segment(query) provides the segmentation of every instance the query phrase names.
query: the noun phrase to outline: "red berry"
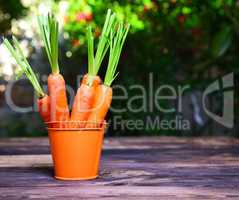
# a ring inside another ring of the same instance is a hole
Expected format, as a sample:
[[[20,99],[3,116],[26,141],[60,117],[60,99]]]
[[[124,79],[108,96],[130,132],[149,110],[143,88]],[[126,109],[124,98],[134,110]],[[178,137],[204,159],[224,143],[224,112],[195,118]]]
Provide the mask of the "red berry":
[[[92,21],[93,17],[92,13],[85,13],[85,17],[86,21]]]
[[[72,41],[72,45],[75,47],[79,46],[80,44],[80,40],[76,39],[73,39]]]
[[[144,5],[144,12],[147,12],[149,9],[150,8],[146,5]]]
[[[177,19],[178,19],[179,23],[183,24],[185,22],[186,18],[186,16],[184,15],[179,15]]]

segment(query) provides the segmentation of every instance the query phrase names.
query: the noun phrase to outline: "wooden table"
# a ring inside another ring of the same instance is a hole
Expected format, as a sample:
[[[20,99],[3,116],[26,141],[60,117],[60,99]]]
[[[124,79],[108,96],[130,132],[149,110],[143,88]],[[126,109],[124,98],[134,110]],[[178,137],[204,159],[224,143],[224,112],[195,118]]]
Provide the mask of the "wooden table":
[[[0,139],[0,199],[6,200],[17,199],[104,199],[134,199],[138,200],[145,199],[210,199],[239,199],[239,140],[231,138],[195,138],[153,137],[149,138],[106,138],[101,163],[100,177],[92,181],[62,181],[53,179],[53,175],[51,158],[49,154],[48,138]]]

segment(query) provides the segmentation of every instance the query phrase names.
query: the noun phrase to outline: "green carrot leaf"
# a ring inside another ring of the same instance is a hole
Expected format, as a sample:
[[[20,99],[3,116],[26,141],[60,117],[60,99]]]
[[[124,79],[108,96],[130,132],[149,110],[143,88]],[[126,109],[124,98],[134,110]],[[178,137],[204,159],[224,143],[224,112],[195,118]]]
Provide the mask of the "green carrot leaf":
[[[6,47],[9,51],[12,56],[15,60],[19,67],[17,70],[16,75],[16,79],[19,79],[25,72],[25,74],[33,86],[39,97],[44,97],[45,95],[41,86],[40,85],[38,80],[36,76],[26,58],[24,55],[19,43],[15,37],[13,36],[13,45],[6,39],[3,40],[3,42]]]
[[[94,72],[94,38],[92,33],[92,29],[90,25],[87,29],[87,33],[88,49],[88,72],[89,74],[93,74]]]
[[[59,25],[54,15],[53,14],[49,14],[46,16],[42,16],[44,15],[38,16],[38,24],[40,31],[40,35],[43,41],[48,58],[52,71],[52,73],[56,74],[59,73],[58,56],[58,45]]]
[[[15,76],[16,80],[20,79],[20,77],[22,77],[24,73],[24,70],[18,68],[15,73]]]
[[[115,78],[117,77],[118,73],[117,71],[116,73],[117,66],[119,61],[123,46],[125,42],[130,26],[131,25],[124,25],[123,22],[119,22],[117,25],[118,28],[116,34],[115,33],[111,31],[110,38],[110,52],[108,64],[106,73],[105,77],[104,82],[105,85],[110,87]]]
[[[111,32],[115,32],[116,22],[117,21],[116,16],[110,9],[108,9],[104,25],[100,36],[95,55],[94,54],[94,39],[92,33],[91,27],[88,27],[87,31],[88,51],[88,73],[90,76],[94,76],[97,75],[102,63],[105,56],[108,50],[109,46],[110,36]],[[88,78],[90,79],[86,81],[90,86],[92,83],[92,79]]]

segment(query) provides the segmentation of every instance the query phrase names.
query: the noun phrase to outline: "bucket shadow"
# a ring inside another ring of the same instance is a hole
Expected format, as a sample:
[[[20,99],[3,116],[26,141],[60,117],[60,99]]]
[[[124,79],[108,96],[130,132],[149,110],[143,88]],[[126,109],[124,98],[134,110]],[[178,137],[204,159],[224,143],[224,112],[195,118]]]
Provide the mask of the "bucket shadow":
[[[32,167],[32,172],[38,176],[45,177],[54,178],[54,171],[52,166],[41,166],[33,168]]]

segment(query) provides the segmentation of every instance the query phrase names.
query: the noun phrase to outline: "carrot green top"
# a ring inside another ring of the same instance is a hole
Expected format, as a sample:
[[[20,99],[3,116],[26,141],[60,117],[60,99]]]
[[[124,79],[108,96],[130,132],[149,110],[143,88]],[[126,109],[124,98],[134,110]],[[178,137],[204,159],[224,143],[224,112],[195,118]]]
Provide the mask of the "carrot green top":
[[[6,39],[3,40],[4,45],[5,45],[18,65],[19,65],[20,70],[19,68],[18,73],[16,77],[19,78],[24,72],[25,74],[33,86],[35,90],[37,93],[38,97],[44,97],[45,95],[41,86],[40,85],[36,76],[32,69],[23,53],[22,49],[20,47],[19,43],[15,37],[13,35],[13,45]]]
[[[58,23],[54,15],[50,14],[46,15],[48,16],[42,16],[44,15],[38,16],[38,23],[41,37],[44,43],[45,48],[52,71],[53,74],[57,74],[59,73],[58,58]]]
[[[92,29],[90,25],[87,29],[87,33],[88,47],[88,74],[90,75],[94,75],[95,72],[94,67],[94,38],[92,33]]]
[[[129,24],[125,26],[122,21],[117,24],[117,31],[115,35],[113,31],[111,31],[110,40],[110,52],[108,64],[106,74],[104,80],[104,85],[108,86],[110,87],[112,83],[118,74],[117,72],[116,74],[116,70],[124,43],[129,30],[130,26]]]
[[[110,33],[115,29],[116,23],[116,15],[109,9],[108,9],[105,22],[103,27],[101,35],[99,39],[99,42],[97,48],[95,56],[94,53],[94,38],[93,36],[91,27],[88,27],[87,30],[88,50],[88,74],[91,76],[96,76],[100,68],[102,62],[104,58],[109,47],[109,41]],[[92,80],[89,79],[88,82],[89,86],[90,85],[92,84]]]

